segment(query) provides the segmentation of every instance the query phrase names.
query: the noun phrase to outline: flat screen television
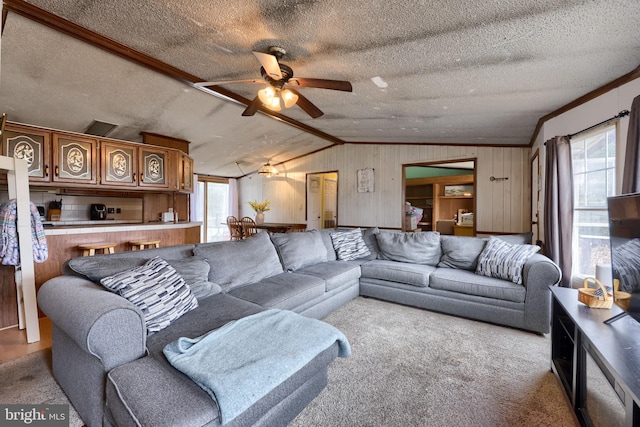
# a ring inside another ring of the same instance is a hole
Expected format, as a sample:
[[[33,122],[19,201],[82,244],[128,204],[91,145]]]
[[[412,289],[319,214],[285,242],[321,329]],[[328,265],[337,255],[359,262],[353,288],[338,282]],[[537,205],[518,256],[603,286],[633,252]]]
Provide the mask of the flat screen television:
[[[617,292],[614,285],[614,302],[625,311],[621,314],[610,319],[606,323],[614,321],[621,316],[628,315],[640,323],[640,193],[634,193],[608,198],[608,206],[610,239],[612,274],[614,281],[619,281]]]

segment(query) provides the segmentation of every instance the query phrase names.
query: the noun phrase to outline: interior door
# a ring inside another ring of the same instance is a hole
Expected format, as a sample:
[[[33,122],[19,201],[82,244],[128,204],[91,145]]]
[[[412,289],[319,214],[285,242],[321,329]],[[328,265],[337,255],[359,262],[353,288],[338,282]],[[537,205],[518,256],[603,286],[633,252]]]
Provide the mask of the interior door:
[[[307,229],[311,229],[332,228],[337,226],[337,208],[338,172],[322,172],[324,173],[307,174]]]
[[[321,229],[322,213],[322,183],[323,179],[322,174],[307,174],[307,229]]]
[[[335,228],[337,225],[337,175],[335,179],[332,174],[325,174],[324,178],[323,211],[323,228]]]

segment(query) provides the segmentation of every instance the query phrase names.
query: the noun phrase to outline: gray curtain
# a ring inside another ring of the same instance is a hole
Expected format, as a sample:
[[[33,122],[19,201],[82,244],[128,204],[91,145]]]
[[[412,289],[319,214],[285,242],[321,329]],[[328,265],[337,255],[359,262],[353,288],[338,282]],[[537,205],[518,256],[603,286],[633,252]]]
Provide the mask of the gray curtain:
[[[640,192],[640,95],[633,99],[631,107],[627,140],[623,173],[622,190],[622,194],[633,193]]]
[[[566,287],[571,287],[572,253],[573,209],[574,205],[573,190],[573,182],[570,139],[566,136],[557,136],[546,142],[546,168],[544,214],[544,236],[545,254],[559,266],[563,275],[560,285]]]

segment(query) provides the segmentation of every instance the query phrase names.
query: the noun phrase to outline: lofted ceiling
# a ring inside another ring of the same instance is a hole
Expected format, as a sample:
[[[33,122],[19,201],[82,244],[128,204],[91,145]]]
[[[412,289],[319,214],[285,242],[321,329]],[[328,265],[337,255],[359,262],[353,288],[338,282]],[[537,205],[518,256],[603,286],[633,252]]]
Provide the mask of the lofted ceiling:
[[[399,0],[392,2],[313,0],[220,0],[216,2],[191,0],[4,0],[6,19],[0,46],[0,109],[12,121],[83,133],[94,119],[118,125],[108,137],[141,142],[141,130],[188,140],[197,173],[232,177],[255,171],[265,162],[277,163],[340,143],[414,143],[528,145],[540,118],[585,94],[637,69],[640,62],[640,2],[636,0],[490,0]],[[296,105],[275,116],[261,112],[249,118],[240,115],[262,86],[248,83],[223,85],[207,93],[192,86],[200,80],[260,79],[260,65],[252,51],[267,52],[270,45],[285,48],[288,54],[280,61],[292,67],[297,76],[351,81],[353,93],[302,87],[298,90],[326,114],[314,120]],[[60,31],[60,26],[79,30],[69,23],[80,25],[84,38],[96,34],[115,42],[127,52],[117,55]],[[148,58],[146,66],[123,57]]]

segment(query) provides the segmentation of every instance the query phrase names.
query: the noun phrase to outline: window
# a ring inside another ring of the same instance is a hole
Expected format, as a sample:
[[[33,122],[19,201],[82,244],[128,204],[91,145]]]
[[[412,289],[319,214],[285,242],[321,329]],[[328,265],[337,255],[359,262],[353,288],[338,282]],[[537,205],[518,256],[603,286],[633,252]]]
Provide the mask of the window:
[[[583,280],[585,276],[595,276],[596,264],[610,264],[609,234],[608,223],[607,197],[615,195],[615,163],[616,141],[616,125],[610,125],[592,132],[572,138],[571,144],[574,190],[573,257],[573,279]]]
[[[203,223],[201,241],[206,242],[229,240],[229,231],[226,222],[229,210],[229,184],[226,182],[211,181],[199,176],[199,181],[196,190],[196,197],[198,202],[196,204],[197,220],[202,221]]]

